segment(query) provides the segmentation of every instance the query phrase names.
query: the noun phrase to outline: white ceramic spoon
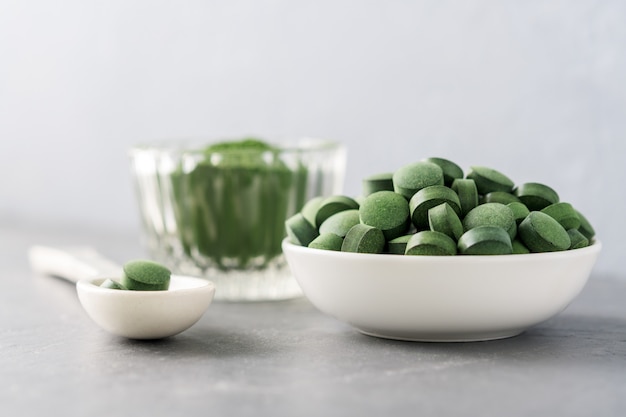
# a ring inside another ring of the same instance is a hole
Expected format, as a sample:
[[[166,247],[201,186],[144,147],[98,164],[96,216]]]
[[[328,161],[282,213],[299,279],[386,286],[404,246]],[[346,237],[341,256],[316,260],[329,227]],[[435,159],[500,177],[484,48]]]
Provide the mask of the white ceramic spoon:
[[[59,277],[75,283],[80,302],[90,318],[104,329],[114,334],[133,339],[157,339],[175,335],[189,328],[199,320],[214,299],[215,287],[213,283],[205,279],[173,275],[171,277],[169,289],[165,291],[137,291],[106,289],[98,286],[107,278],[120,279],[122,272],[122,267],[106,259],[94,250],[87,247],[61,249],[42,246],[32,246],[29,251],[29,259],[31,266],[36,272]]]

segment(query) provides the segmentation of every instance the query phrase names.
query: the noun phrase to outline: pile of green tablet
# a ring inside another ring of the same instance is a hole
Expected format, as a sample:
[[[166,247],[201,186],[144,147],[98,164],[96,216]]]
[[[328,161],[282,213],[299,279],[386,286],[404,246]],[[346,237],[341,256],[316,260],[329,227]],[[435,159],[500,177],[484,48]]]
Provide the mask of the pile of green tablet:
[[[345,196],[317,197],[307,202],[301,211],[288,219],[285,224],[288,238],[292,243],[313,248],[349,252],[418,255],[490,255],[561,251],[589,246],[595,234],[594,229],[586,218],[569,203],[561,202],[557,193],[547,185],[536,183],[526,183],[516,186],[513,181],[499,171],[486,167],[472,166],[467,174],[454,162],[441,158],[428,158],[402,167],[393,173],[376,174],[363,180],[363,195],[356,199]]]
[[[107,279],[99,286],[103,288],[125,290],[148,291],[161,291],[169,289],[171,271],[164,266],[155,262],[147,260],[134,260],[124,264],[123,269],[123,273],[120,281],[112,279]]]

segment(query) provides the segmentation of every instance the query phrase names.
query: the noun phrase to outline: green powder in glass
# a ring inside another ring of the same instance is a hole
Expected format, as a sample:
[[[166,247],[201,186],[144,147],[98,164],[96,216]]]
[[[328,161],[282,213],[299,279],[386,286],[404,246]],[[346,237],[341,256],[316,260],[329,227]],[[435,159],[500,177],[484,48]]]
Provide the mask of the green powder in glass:
[[[301,209],[306,200],[307,169],[300,163],[295,167],[290,167],[280,158],[281,150],[256,138],[212,144],[196,155],[191,169],[183,163],[170,177],[172,189],[174,215],[177,223],[179,237],[183,251],[198,262],[222,269],[238,269],[263,268],[281,253],[281,242],[285,235],[284,223],[287,218]]]

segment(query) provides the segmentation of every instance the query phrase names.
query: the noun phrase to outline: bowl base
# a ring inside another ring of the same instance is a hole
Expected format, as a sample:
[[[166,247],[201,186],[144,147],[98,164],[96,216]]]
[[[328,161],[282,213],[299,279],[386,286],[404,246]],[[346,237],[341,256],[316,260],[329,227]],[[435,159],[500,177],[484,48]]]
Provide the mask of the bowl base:
[[[374,337],[394,340],[418,342],[451,342],[455,343],[462,342],[473,342],[495,340],[508,338],[517,336],[522,333],[525,329],[519,329],[492,331],[462,332],[441,333],[439,332],[423,332],[383,331],[357,328],[358,331],[365,335]]]

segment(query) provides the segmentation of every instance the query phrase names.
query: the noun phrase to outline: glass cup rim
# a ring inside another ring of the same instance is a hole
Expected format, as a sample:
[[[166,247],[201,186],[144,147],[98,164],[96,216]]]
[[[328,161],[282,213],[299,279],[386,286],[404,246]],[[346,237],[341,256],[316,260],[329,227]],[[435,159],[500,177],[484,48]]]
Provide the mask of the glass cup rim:
[[[189,138],[154,140],[136,144],[129,148],[129,152],[130,156],[147,153],[158,154],[168,154],[172,153],[205,155],[209,154],[240,153],[258,153],[258,149],[245,149],[223,150],[207,152],[206,147],[212,144],[245,139],[247,137],[225,137],[221,138],[217,137],[213,138],[207,137],[191,137]],[[275,148],[262,152],[281,153],[299,153],[331,151],[338,151],[342,150],[346,147],[337,140],[315,137],[301,136],[303,137],[286,138],[282,138],[275,140],[270,139],[258,138]],[[256,137],[249,137],[256,139]]]

